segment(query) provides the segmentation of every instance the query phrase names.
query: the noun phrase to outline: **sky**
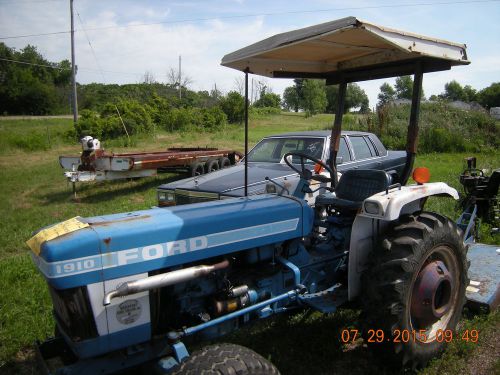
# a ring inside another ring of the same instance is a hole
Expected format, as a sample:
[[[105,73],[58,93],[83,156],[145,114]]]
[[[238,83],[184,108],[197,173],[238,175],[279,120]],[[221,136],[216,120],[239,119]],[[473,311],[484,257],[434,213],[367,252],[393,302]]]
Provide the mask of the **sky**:
[[[221,58],[226,54],[278,33],[350,16],[385,26],[466,44],[470,65],[457,67],[449,71],[426,74],[423,84],[426,97],[443,92],[445,83],[454,79],[465,85],[480,89],[500,80],[500,0],[420,0],[332,1],[314,0],[310,1],[216,0],[209,1],[111,0],[74,0],[76,60],[78,67],[77,81],[84,84],[94,82],[123,84],[142,82],[147,71],[159,82],[167,82],[167,74],[171,67],[177,69],[179,56],[182,56],[182,72],[191,79],[190,88],[194,90],[212,90],[216,84],[218,89],[227,92],[236,89],[243,76],[241,72],[220,66]],[[0,0],[0,41],[19,50],[28,44],[35,45],[47,60],[55,62],[71,58],[70,41],[70,15],[69,0]],[[254,82],[261,81],[275,93],[282,94],[284,88],[293,84],[291,80],[265,78],[258,76],[249,76]],[[371,107],[375,107],[380,85],[384,82],[394,83],[393,79],[359,83],[368,95]],[[51,35],[27,36],[25,35],[55,33]]]

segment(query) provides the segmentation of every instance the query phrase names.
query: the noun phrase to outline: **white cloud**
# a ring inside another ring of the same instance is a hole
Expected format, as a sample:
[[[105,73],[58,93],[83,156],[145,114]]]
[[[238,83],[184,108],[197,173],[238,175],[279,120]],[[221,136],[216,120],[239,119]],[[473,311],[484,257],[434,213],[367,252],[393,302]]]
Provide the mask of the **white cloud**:
[[[338,8],[372,6],[374,2],[363,0],[345,6],[345,2],[320,0],[296,4],[277,0],[273,2],[246,2],[238,0],[220,0],[213,2],[196,1],[176,2],[150,1],[146,2],[120,1],[94,2],[81,0],[74,3],[84,23],[96,55],[103,70],[116,72],[105,72],[105,82],[112,83],[139,82],[146,71],[152,72],[158,80],[163,81],[169,67],[177,67],[178,56],[182,55],[183,71],[194,79],[192,88],[210,90],[216,82],[219,89],[227,91],[233,89],[235,77],[241,77],[242,73],[218,65],[223,55],[277,33],[349,15],[353,10],[283,15],[274,17],[253,17],[228,19],[216,18],[202,22],[184,23],[159,23],[184,19],[197,19],[256,13],[269,13],[289,10]],[[472,61],[471,66],[454,68],[450,71],[430,74],[424,76],[424,89],[427,96],[441,93],[446,82],[455,79],[464,84],[469,84],[478,89],[485,87],[500,77],[500,56],[497,52],[500,46],[494,38],[499,32],[498,23],[487,21],[494,16],[488,7],[476,5],[472,9],[464,6],[448,7],[424,7],[367,9],[354,11],[360,18],[377,23],[414,32],[433,35],[470,44],[469,56]],[[69,7],[66,1],[38,3],[11,3],[0,6],[0,35],[4,36],[51,32],[70,29]],[[70,44],[69,33],[60,35],[6,40],[7,45],[19,48],[24,47],[28,42],[37,46],[42,54],[52,62],[70,58]],[[83,32],[79,31],[76,35],[76,55],[79,68],[78,80],[82,83],[102,80],[91,50]],[[369,96],[371,107],[376,104],[379,87],[383,81],[360,83]],[[268,80],[275,93],[281,93],[285,87],[292,84],[291,80]],[[471,22],[463,23],[464,10],[468,8]],[[448,10],[445,23],[442,18],[443,10]],[[81,28],[77,17],[75,23],[77,29]],[[481,27],[473,22],[481,19]],[[483,18],[477,17],[484,8]],[[90,29],[117,26],[98,30]],[[139,26],[145,24],[158,23],[153,25]]]

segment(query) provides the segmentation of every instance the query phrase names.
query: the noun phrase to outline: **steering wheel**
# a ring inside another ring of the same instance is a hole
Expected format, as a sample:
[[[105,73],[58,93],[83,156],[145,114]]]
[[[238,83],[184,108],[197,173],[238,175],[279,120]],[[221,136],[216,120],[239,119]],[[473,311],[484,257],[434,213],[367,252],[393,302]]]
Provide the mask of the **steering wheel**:
[[[333,173],[330,167],[322,161],[311,156],[300,152],[289,152],[283,156],[285,163],[303,179],[308,180],[315,180],[324,183],[331,183],[333,180]],[[320,174],[313,174],[313,172],[306,167],[305,162],[307,160],[313,161],[316,164],[318,164],[328,172],[330,173],[330,178]],[[300,170],[294,165],[293,165],[289,159],[290,156],[299,158],[300,162],[301,169]]]

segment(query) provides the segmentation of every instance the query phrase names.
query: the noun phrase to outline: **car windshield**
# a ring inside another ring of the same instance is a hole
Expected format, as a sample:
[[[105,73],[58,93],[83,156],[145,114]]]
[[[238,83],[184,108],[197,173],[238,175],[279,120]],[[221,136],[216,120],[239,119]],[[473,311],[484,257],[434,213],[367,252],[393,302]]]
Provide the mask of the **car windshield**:
[[[321,159],[323,154],[324,140],[323,138],[297,137],[292,137],[288,138],[268,138],[264,139],[260,142],[248,153],[248,162],[258,162],[279,163],[282,159],[284,154],[291,152],[300,152],[317,159]],[[297,163],[300,161],[296,157],[292,159],[292,163]]]

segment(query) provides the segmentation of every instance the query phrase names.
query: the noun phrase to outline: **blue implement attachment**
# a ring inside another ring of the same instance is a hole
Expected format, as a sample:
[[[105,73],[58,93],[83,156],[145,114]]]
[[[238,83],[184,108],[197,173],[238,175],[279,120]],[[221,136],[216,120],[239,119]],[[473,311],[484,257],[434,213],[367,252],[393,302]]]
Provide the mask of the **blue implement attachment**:
[[[500,302],[500,246],[494,245],[488,245],[476,243],[470,245],[468,252],[468,259],[470,262],[469,275],[470,283],[466,290],[466,295],[468,300],[468,304],[474,307],[481,307],[485,308],[489,311],[495,310],[498,306]]]

